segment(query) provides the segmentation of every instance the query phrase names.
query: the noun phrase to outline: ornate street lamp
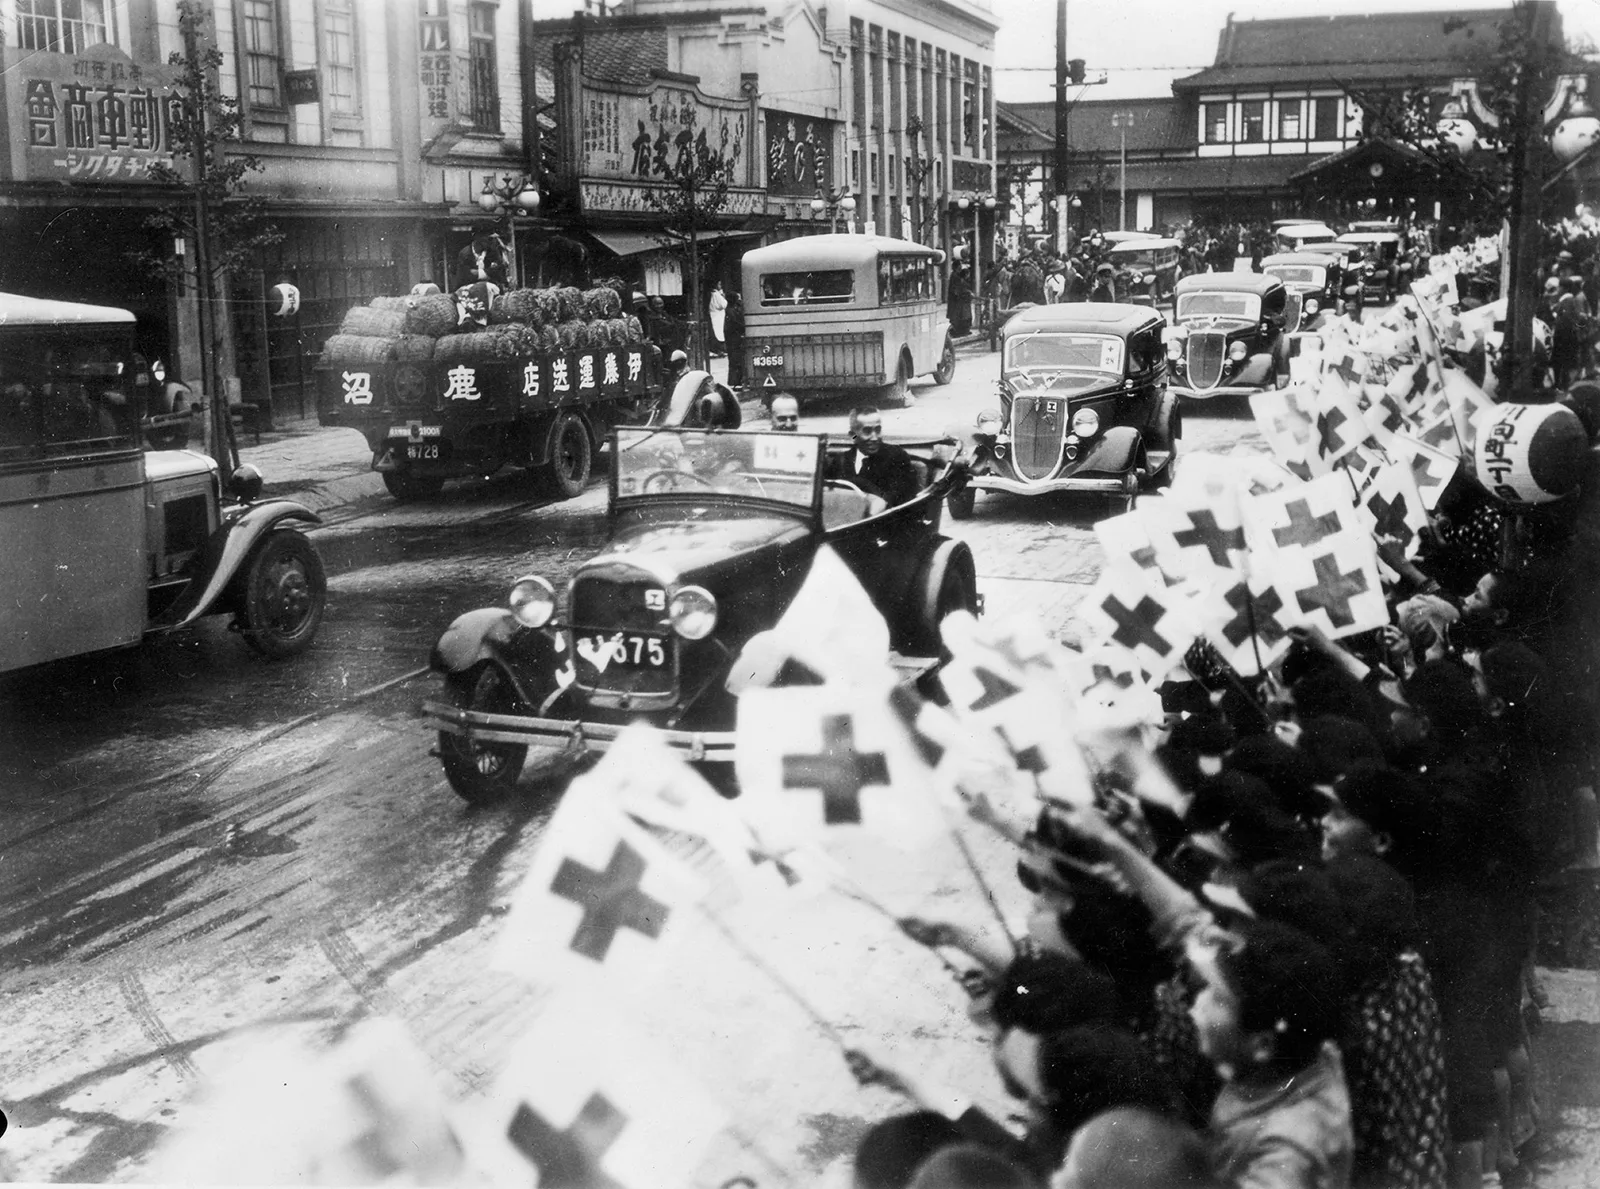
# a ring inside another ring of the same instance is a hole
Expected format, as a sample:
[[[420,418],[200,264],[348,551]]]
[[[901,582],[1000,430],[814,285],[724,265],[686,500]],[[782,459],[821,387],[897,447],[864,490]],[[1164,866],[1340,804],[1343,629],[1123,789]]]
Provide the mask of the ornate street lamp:
[[[518,284],[515,236],[515,218],[516,214],[536,215],[541,204],[541,197],[535,181],[528,175],[503,175],[500,184],[495,184],[494,175],[485,175],[483,188],[477,198],[478,205],[486,213],[492,215],[505,210],[508,259],[507,282],[514,287]]]
[[[811,209],[816,216],[827,214],[830,220],[830,232],[837,232],[838,228],[837,220],[841,212],[846,218],[848,227],[857,205],[855,198],[841,188],[830,190],[825,196],[820,189],[810,203]]]

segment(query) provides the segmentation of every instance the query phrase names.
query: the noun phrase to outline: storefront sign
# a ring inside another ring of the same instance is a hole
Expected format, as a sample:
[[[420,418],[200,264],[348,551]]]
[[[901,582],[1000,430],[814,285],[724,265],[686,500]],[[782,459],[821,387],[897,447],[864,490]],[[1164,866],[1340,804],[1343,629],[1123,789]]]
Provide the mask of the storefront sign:
[[[765,114],[766,136],[766,173],[768,194],[812,197],[818,190],[829,191],[833,185],[833,154],[837,125],[835,121],[769,110]]]
[[[745,182],[745,151],[750,142],[749,111],[743,100],[707,97],[692,85],[660,83],[643,94],[601,89],[585,84],[580,92],[582,176],[595,178],[662,179],[708,159],[728,171],[730,182]]]
[[[670,207],[664,197],[667,187],[645,183],[583,179],[579,181],[581,209],[587,213],[602,212],[625,212],[660,216],[668,213]],[[711,217],[743,217],[765,212],[765,191],[753,188],[729,188],[725,203]]]
[[[285,102],[290,105],[299,105],[320,102],[319,78],[317,69],[288,70],[283,73],[283,90]]]
[[[169,90],[178,70],[172,67],[137,63],[115,47],[98,44],[79,56],[41,52],[28,54],[7,71],[5,80],[10,142],[19,178],[135,183],[153,181],[149,174],[152,165],[172,162],[170,138],[178,100]]]
[[[951,162],[951,191],[964,191],[978,193],[986,193],[992,189],[992,168],[986,163],[962,159],[957,159]]]
[[[452,62],[450,51],[449,22],[448,17],[424,17],[419,20],[419,75],[427,119],[449,120],[451,113]]]

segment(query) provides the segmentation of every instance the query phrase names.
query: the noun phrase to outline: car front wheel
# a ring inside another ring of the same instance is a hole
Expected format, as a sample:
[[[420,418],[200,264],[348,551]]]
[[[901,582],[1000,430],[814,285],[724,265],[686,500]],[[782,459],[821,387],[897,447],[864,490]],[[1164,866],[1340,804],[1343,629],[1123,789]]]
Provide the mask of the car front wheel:
[[[326,580],[324,566],[314,545],[303,534],[290,528],[273,530],[257,550],[248,567],[240,626],[249,645],[267,658],[280,659],[299,654],[309,648],[323,619],[326,599]]]
[[[448,781],[454,791],[471,805],[487,804],[504,798],[513,790],[524,765],[528,749],[526,745],[476,740],[469,735],[440,731],[438,753]],[[459,709],[499,714],[526,713],[509,674],[496,664],[486,662],[469,681],[452,682],[453,700]]]

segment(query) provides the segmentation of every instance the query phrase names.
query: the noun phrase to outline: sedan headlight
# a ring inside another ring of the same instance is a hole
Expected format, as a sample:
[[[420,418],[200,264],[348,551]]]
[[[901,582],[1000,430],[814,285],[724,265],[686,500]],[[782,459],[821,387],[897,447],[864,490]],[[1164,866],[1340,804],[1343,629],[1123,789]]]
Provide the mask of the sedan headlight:
[[[1166,354],[1170,360],[1178,360],[1181,356],[1183,352],[1183,345],[1182,340],[1175,338],[1169,338],[1166,343]]]
[[[988,435],[997,435],[1003,427],[1004,423],[1000,413],[987,410],[978,415],[975,423],[978,433]]]
[[[669,600],[668,613],[672,628],[678,635],[688,640],[702,640],[711,633],[717,623],[717,604],[713,595],[703,588],[696,586],[685,586],[676,591]]]
[[[514,617],[525,627],[538,628],[545,626],[554,616],[556,605],[556,596],[552,584],[541,576],[529,575],[517,579],[511,590],[508,603]]]
[[[1305,313],[1309,315],[1317,313],[1320,308],[1320,304],[1318,300],[1314,298],[1307,298],[1303,304],[1303,309]]]
[[[1155,282],[1156,278],[1156,274],[1152,272],[1143,275],[1142,282],[1146,284],[1151,284]]]
[[[1089,408],[1082,408],[1075,412],[1071,420],[1071,428],[1072,432],[1083,438],[1092,437],[1097,433],[1100,425],[1100,420],[1096,411]]]
[[[1228,352],[1228,357],[1235,362],[1240,362],[1247,358],[1248,354],[1248,348],[1244,341],[1239,340],[1230,345]]]

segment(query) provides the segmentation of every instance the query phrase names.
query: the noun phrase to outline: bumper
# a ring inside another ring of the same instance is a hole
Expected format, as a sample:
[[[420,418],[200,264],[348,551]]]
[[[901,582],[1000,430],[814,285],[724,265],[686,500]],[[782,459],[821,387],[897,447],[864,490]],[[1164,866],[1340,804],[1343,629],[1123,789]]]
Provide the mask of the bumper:
[[[425,702],[422,709],[429,725],[441,731],[459,735],[468,735],[485,742],[558,745],[571,748],[578,755],[607,750],[626,726],[618,724],[588,723],[576,720],[542,718],[464,710],[443,703]],[[673,751],[693,762],[731,762],[734,758],[734,731],[688,731],[661,729],[657,735]]]
[[[1181,382],[1169,382],[1168,390],[1181,397],[1192,399],[1206,399],[1230,396],[1247,396],[1266,390],[1267,385],[1239,384],[1220,384],[1214,387],[1205,389],[1194,389]]]
[[[977,490],[998,491],[1016,495],[1033,496],[1058,492],[1095,492],[1107,494],[1125,494],[1128,489],[1125,477],[1081,477],[1071,476],[1038,482],[1026,482],[996,475],[972,475],[967,486]]]

